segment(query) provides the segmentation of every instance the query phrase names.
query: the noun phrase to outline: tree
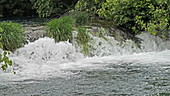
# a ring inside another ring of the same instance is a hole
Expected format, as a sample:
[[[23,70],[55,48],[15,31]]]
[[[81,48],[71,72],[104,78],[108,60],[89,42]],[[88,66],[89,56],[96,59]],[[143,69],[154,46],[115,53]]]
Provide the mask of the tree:
[[[102,5],[102,7],[98,9],[97,10],[98,14],[103,17],[107,19],[113,20],[114,23],[118,26],[120,26],[132,31],[133,32],[135,32],[132,34],[137,34],[144,30],[149,32],[150,34],[154,35],[158,35],[162,37],[165,37],[168,32],[168,31],[170,28],[170,0],[106,0]],[[96,0],[98,1],[100,0]]]
[[[0,15],[1,15],[0,17],[4,17],[17,16],[29,16],[36,15],[36,10],[32,8],[33,5],[30,0],[0,0]]]
[[[0,17],[18,16],[37,16],[37,12],[40,17],[48,17],[52,15],[57,15],[55,14],[61,15],[66,12],[69,10],[67,9],[73,8],[75,4],[76,4],[78,0],[0,0]]]
[[[49,17],[49,16],[58,14],[61,15],[68,11],[70,8],[74,8],[74,6],[77,2],[79,0],[38,0],[34,1],[36,0],[31,0],[32,4],[34,4],[33,7],[34,8],[36,9],[38,14],[39,14],[40,17]]]

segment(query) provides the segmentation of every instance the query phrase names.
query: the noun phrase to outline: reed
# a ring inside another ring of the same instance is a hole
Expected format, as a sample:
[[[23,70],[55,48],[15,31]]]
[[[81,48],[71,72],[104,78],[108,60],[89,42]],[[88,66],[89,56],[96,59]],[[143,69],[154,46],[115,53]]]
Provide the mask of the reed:
[[[0,22],[0,26],[3,31],[1,33],[2,38],[1,42],[4,50],[13,51],[14,51],[18,48],[22,46],[25,40],[23,32],[24,32],[23,28],[20,24],[11,22]]]
[[[64,41],[65,41],[69,40],[71,43],[72,37],[73,23],[73,19],[71,17],[67,16],[57,19],[51,20],[47,25],[47,35],[50,37],[54,38],[55,42]]]

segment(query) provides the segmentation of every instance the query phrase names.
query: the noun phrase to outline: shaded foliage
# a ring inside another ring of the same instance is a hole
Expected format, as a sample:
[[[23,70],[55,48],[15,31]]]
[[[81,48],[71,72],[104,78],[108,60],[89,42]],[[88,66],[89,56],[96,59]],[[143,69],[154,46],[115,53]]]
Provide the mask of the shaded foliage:
[[[70,9],[74,7],[74,6],[78,0],[38,0],[34,1],[36,0],[31,0],[32,4],[34,4],[33,8],[35,8],[40,17],[48,17],[52,15],[52,16],[59,17]]]
[[[87,23],[89,18],[88,14],[85,12],[80,12],[74,17],[75,19],[75,23],[79,25],[82,25]]]
[[[72,9],[78,0],[0,0],[0,17],[4,17],[17,16],[35,16],[39,15],[41,17],[46,17],[53,16],[58,17],[66,12],[67,12],[71,7]]]
[[[168,36],[167,35],[168,32],[167,32],[170,28],[170,1],[168,0],[79,0],[79,2],[77,3],[75,8],[78,10],[88,11],[90,13],[96,14],[100,16],[100,18],[106,19],[114,22],[114,24],[122,28],[122,27],[128,30],[133,34],[138,34],[142,31],[147,31],[151,34],[154,35],[158,35],[162,37]]]
[[[0,17],[4,16],[3,17],[18,16],[29,16],[36,15],[36,10],[32,8],[32,4],[31,4],[30,0],[0,0]]]
[[[100,16],[102,16],[107,19],[113,20],[116,25],[119,26],[123,27],[130,30],[136,34],[140,33],[140,32],[145,30],[149,32],[153,35],[158,35],[164,37],[170,27],[169,25],[170,21],[170,1],[168,0],[120,0],[106,0],[106,2],[101,5],[103,6],[99,9],[97,11]]]

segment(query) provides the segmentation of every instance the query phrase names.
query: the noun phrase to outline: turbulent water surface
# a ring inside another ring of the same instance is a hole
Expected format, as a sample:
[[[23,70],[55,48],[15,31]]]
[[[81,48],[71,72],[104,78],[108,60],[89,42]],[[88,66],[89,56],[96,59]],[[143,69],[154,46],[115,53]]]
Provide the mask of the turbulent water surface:
[[[133,42],[129,40],[124,45],[120,46],[117,41],[110,37],[107,37],[110,41],[97,38],[98,37],[91,37],[94,39],[93,46],[96,51],[93,51],[94,57],[86,57],[77,50],[71,43],[65,42],[55,43],[53,39],[47,38],[43,38],[29,44],[24,47],[19,49],[13,54],[9,57],[13,60],[13,67],[8,69],[7,72],[0,72],[0,96],[130,96],[134,95],[141,96],[170,96],[170,52],[168,42],[161,41],[161,38],[156,38],[146,37],[149,35],[143,34],[141,38],[145,38],[142,44],[141,43],[142,48],[135,48]],[[12,74],[11,71],[14,71],[18,74]],[[104,44],[99,46],[99,42]]]

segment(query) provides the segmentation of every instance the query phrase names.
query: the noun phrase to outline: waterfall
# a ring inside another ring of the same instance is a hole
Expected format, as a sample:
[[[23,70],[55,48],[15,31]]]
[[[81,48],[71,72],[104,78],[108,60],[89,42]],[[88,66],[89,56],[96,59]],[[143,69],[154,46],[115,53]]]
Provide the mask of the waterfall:
[[[95,66],[96,69],[98,67],[102,65],[97,66],[97,64],[93,64],[92,62],[104,62],[99,59],[96,58],[105,57],[110,57],[119,58],[125,55],[131,56],[132,55],[137,56],[141,56],[135,54],[150,52],[157,52],[161,51],[168,50],[170,49],[170,41],[166,41],[158,37],[150,35],[147,33],[143,33],[139,35],[135,36],[141,40],[140,48],[133,40],[128,39],[122,42],[118,41],[113,37],[106,35],[102,37],[95,36],[90,33],[89,32],[90,40],[87,44],[92,47],[90,49],[89,47],[90,53],[95,57],[90,57],[83,55],[83,54],[80,47],[76,44],[76,40],[74,40],[73,44],[69,43],[68,41],[64,41],[56,43],[55,43],[54,39],[46,37],[42,38],[40,38],[34,42],[32,42],[28,44],[21,48],[17,49],[14,53],[10,55],[10,57],[13,61],[13,66],[9,68],[5,73],[9,73],[7,76],[9,79],[17,79],[34,78],[38,78],[54,76],[63,76],[63,74],[73,74],[71,73],[67,73],[63,70],[67,69],[74,68],[79,68],[87,66]],[[16,71],[17,75],[13,75],[10,71]],[[0,74],[0,76],[3,75],[5,74]],[[91,58],[95,58],[96,59],[91,59]]]
[[[45,38],[41,38],[38,40],[34,42],[30,43],[24,47],[17,50],[16,51],[14,54],[17,56],[26,58],[27,59],[33,60],[37,62],[43,61],[56,60],[63,60],[61,59],[65,60],[67,59],[68,60],[75,60],[79,58],[83,58],[83,54],[82,54],[78,52],[76,52],[76,50],[74,46],[70,43],[68,41],[56,43],[55,42],[53,39],[46,37]]]
[[[93,39],[91,43],[88,43],[96,50],[92,50],[92,53],[97,56],[117,56],[137,53],[146,52],[157,52],[170,49],[170,41],[163,40],[163,39],[157,36],[154,36],[147,33],[143,33],[141,34],[136,36],[137,39],[138,37],[141,41],[140,47],[138,46],[137,45],[134,41],[130,40],[126,40],[122,42],[119,42],[114,39],[114,37],[109,36],[105,36],[106,39],[98,37],[96,37],[92,35],[90,35]]]
[[[136,36],[142,40],[141,47],[142,45],[142,49],[141,52],[149,52],[156,51],[157,52],[162,51],[168,49],[170,49],[170,42],[168,39],[167,41],[157,36],[154,36],[147,33],[143,33],[139,35]]]

